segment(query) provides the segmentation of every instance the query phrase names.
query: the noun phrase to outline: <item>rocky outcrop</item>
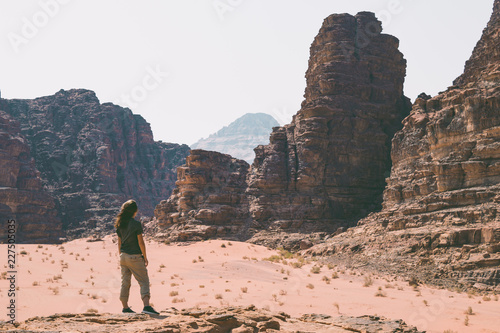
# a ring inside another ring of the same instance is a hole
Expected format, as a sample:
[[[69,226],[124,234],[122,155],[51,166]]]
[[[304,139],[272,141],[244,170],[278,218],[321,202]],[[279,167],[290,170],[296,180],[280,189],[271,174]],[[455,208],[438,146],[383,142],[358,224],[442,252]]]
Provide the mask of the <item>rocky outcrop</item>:
[[[432,98],[422,93],[416,101],[409,117],[404,120],[404,127],[393,139],[392,156],[393,166],[384,195],[384,210],[397,212],[407,216],[477,206],[493,202],[498,192],[497,186],[500,182],[500,29],[500,2],[496,0],[493,16],[466,64],[464,72],[447,91]],[[495,213],[490,211],[484,216],[474,214],[468,217],[455,213],[456,222],[460,219],[462,223],[475,222],[488,222],[495,218]]]
[[[312,45],[309,68],[306,74],[307,86],[301,110],[295,115],[291,124],[274,128],[268,145],[255,148],[256,157],[244,183],[242,174],[238,173],[238,200],[225,201],[225,209],[238,211],[236,219],[226,214],[204,212],[206,194],[193,201],[190,190],[196,188],[197,193],[225,192],[226,183],[215,184],[206,182],[207,176],[194,177],[190,174],[232,174],[235,168],[227,156],[224,163],[219,161],[220,155],[203,153],[209,163],[179,169],[178,187],[173,197],[158,206],[155,212],[157,219],[176,225],[177,216],[185,216],[208,229],[207,223],[193,215],[202,213],[223,218],[226,228],[236,227],[238,231],[245,230],[242,238],[246,239],[264,230],[284,230],[288,233],[332,231],[355,224],[360,217],[380,208],[386,177],[390,169],[390,142],[395,132],[401,128],[401,121],[408,113],[410,106],[408,100],[402,93],[406,62],[398,49],[398,39],[381,33],[381,25],[373,13],[363,12],[354,16],[346,14],[328,16]],[[193,203],[191,216],[183,206],[185,202]],[[194,152],[192,159],[198,162],[201,152]],[[243,230],[240,216],[248,219]],[[169,234],[178,229],[170,227]]]
[[[169,196],[174,185],[176,167],[183,164],[189,149],[187,146],[154,141],[150,126],[141,116],[132,114],[130,110],[110,103],[100,104],[94,92],[86,90],[62,90],[54,95],[30,100],[6,100],[6,111],[21,123],[21,132],[27,139],[44,187],[56,200],[56,207],[66,233],[70,236],[103,232],[111,229],[113,217],[123,201],[133,198],[138,202],[140,216],[151,216],[156,205],[164,198]]]
[[[255,157],[254,148],[259,145],[266,144],[269,140],[269,136],[273,127],[279,126],[279,123],[270,115],[263,113],[248,113],[239,118],[224,128],[204,139],[201,139],[197,142],[191,145],[191,149],[201,149],[209,151],[215,151],[233,156],[233,157],[247,161],[248,163],[252,163]]]
[[[461,86],[465,86],[470,83],[474,84],[483,81],[490,81],[496,78],[497,82],[500,74],[498,65],[500,61],[500,38],[499,34],[500,16],[500,1],[494,0],[493,13],[487,26],[484,30],[481,38],[474,49],[471,57],[466,63],[464,73],[453,82],[454,85]]]
[[[42,183],[39,172],[36,167],[26,140],[21,134],[20,123],[1,110],[5,104],[1,102],[0,109],[0,218],[3,224],[0,234],[1,242],[7,242],[8,225],[6,220],[15,220],[14,224],[16,229],[15,237],[15,243],[23,243],[58,242],[61,235],[61,221],[56,217],[55,202],[52,196],[42,188]]]
[[[256,147],[256,157],[250,173],[248,191],[251,196],[251,212],[253,219],[268,228],[298,231],[335,230],[339,227],[354,225],[358,219],[380,208],[385,181],[390,169],[390,142],[395,132],[401,128],[401,120],[409,113],[409,102],[402,92],[405,74],[406,62],[398,49],[398,41],[395,37],[381,33],[381,24],[372,13],[363,12],[353,16],[346,14],[328,16],[311,46],[309,65],[306,75],[307,86],[301,110],[295,115],[291,124],[275,129],[271,135],[270,145]]]
[[[416,273],[423,274],[422,279],[432,281],[449,279],[464,286],[494,286],[500,283],[500,179],[500,0],[496,0],[492,17],[465,68],[464,73],[444,92],[434,97],[421,94],[416,101],[410,114],[403,122],[404,128],[395,135],[392,144],[392,168],[384,194],[383,210],[360,221],[361,228],[331,240],[328,252],[343,252],[355,247],[362,255],[376,257],[387,256],[386,260],[394,264],[404,255],[404,261],[400,267],[414,267],[416,263],[429,269],[420,268]]]
[[[417,329],[406,324],[401,320],[391,320],[376,316],[366,316],[354,317],[346,316],[332,317],[327,315],[311,314],[305,315],[300,318],[292,318],[287,314],[282,312],[278,313],[258,309],[253,306],[246,307],[233,307],[177,310],[173,308],[161,312],[159,316],[154,317],[144,314],[137,314],[131,315],[103,313],[61,314],[45,317],[35,317],[14,325],[9,323],[0,323],[0,330],[8,332],[35,331],[68,332],[72,331],[97,332],[187,332],[200,332],[213,333],[226,332],[243,333],[266,332],[374,332],[379,331],[385,332],[420,333]]]
[[[246,184],[246,179],[249,167],[248,163],[220,153],[201,150],[192,150],[186,160],[186,164],[177,169],[177,178],[176,187],[168,200],[161,201],[155,210],[155,216],[157,220],[158,237],[162,236],[161,229],[170,228],[167,237],[171,240],[193,240],[206,239],[212,237],[236,237],[244,231],[249,216],[248,201],[245,194]]]

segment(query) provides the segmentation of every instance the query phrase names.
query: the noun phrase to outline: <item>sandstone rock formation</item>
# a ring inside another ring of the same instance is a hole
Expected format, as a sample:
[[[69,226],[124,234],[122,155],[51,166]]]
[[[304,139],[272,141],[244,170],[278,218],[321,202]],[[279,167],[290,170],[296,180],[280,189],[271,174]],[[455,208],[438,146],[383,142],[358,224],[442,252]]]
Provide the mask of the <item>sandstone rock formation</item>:
[[[100,104],[94,92],[86,90],[62,90],[54,95],[30,100],[6,100],[6,111],[21,123],[21,132],[27,139],[44,187],[56,198],[56,207],[65,229],[69,236],[97,233],[111,229],[113,217],[123,201],[133,198],[138,202],[141,216],[152,216],[155,205],[170,194],[175,182],[175,168],[183,163],[189,149],[186,145],[155,142],[149,125],[140,115],[135,115],[129,110],[110,103]]]
[[[387,260],[393,263],[402,255],[408,259],[401,267],[406,267],[420,263],[421,268],[416,273],[429,273],[421,278],[426,280],[441,279],[459,280],[462,285],[490,288],[500,283],[500,165],[500,0],[495,0],[493,14],[461,76],[444,92],[432,98],[422,93],[415,102],[411,113],[403,122],[404,128],[395,135],[392,144],[392,168],[384,194],[383,211],[360,221],[361,227],[334,239],[328,246],[311,250],[316,253],[327,252],[342,252],[353,248],[372,257],[388,256]]]
[[[159,232],[157,236],[161,237],[161,230],[169,227],[168,238],[172,240],[195,240],[206,239],[210,237],[235,237],[243,232],[249,216],[248,203],[245,193],[247,176],[249,167],[248,163],[217,152],[209,152],[202,150],[192,150],[186,161],[186,165],[179,167],[176,186],[171,197],[167,200],[162,201],[155,209],[155,215]]]
[[[220,333],[293,332],[355,332],[420,333],[415,327],[408,326],[401,320],[391,320],[374,316],[351,317],[347,316],[332,317],[327,315],[310,314],[299,318],[292,318],[284,312],[276,313],[257,309],[253,306],[246,307],[235,307],[177,310],[173,308],[161,312],[160,316],[154,317],[143,314],[128,315],[103,313],[61,314],[45,317],[35,317],[14,325],[7,323],[0,323],[0,330],[8,332],[39,332],[43,331],[58,332],[86,332],[90,333],[105,332],[153,332],[186,333],[191,332]]]
[[[239,212],[249,204],[248,237],[261,230],[275,229],[296,232],[336,231],[339,227],[354,226],[358,219],[380,208],[386,177],[390,169],[390,142],[395,132],[401,128],[401,121],[409,112],[409,102],[402,92],[406,63],[398,48],[398,39],[381,33],[381,25],[373,13],[363,12],[354,16],[347,14],[328,16],[311,46],[309,65],[306,75],[307,86],[301,110],[295,115],[291,124],[273,130],[268,145],[255,148],[256,157],[247,177],[247,200],[236,208]],[[182,191],[178,191],[175,197],[171,198],[167,211],[172,213],[172,207],[181,207],[184,200]],[[156,217],[162,219],[162,205],[156,209]],[[201,181],[196,186],[207,186],[205,182]],[[232,225],[233,221],[229,219],[224,222]],[[190,185],[199,181],[193,178]]]
[[[209,151],[215,151],[233,156],[233,157],[247,161],[248,163],[252,163],[255,157],[254,148],[259,145],[266,144],[269,140],[269,136],[273,127],[279,126],[279,123],[270,115],[263,113],[248,113],[239,118],[224,128],[204,139],[201,139],[197,142],[189,146],[193,149],[201,149]]]
[[[307,86],[301,110],[295,115],[291,124],[277,129],[272,133],[269,145],[256,148],[256,157],[249,179],[252,217],[257,221],[272,228],[308,231],[323,230],[335,231],[338,227],[353,225],[358,219],[379,208],[382,201],[382,192],[385,186],[384,180],[390,169],[390,143],[393,135],[401,127],[400,123],[409,110],[409,101],[402,93],[406,63],[398,49],[398,41],[395,37],[381,33],[381,24],[372,13],[362,12],[354,16],[346,14],[328,16],[311,46],[309,65],[306,75]]]
[[[61,221],[56,217],[55,202],[52,196],[42,188],[42,183],[37,170],[26,139],[20,133],[20,124],[14,119],[2,110],[4,103],[0,103],[0,110],[0,218],[2,225],[0,232],[1,243],[7,242],[7,220],[15,220],[16,234],[16,243],[25,242],[37,243],[42,242],[58,242],[61,235]]]

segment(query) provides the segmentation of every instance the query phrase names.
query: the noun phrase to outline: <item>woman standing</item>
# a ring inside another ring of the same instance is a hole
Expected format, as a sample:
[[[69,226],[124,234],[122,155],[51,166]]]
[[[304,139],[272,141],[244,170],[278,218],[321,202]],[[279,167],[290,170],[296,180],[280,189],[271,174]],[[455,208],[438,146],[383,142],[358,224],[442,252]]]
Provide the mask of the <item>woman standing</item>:
[[[128,305],[129,294],[131,283],[131,275],[133,275],[139,284],[141,296],[144,306],[142,313],[158,315],[159,313],[152,308],[149,303],[150,295],[149,279],[147,269],[148,262],[144,240],[142,235],[143,231],[141,223],[134,219],[138,210],[137,203],[133,200],[128,200],[122,205],[120,213],[116,216],[115,226],[118,237],[118,245],[120,257],[121,275],[122,280],[121,285],[120,297],[123,307],[122,313],[135,313]]]

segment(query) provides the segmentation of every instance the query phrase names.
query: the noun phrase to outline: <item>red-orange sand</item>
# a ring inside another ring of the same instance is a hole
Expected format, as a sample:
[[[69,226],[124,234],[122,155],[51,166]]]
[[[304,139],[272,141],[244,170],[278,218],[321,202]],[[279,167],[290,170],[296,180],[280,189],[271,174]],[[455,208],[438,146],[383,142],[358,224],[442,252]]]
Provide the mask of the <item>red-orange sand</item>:
[[[358,315],[375,314],[393,319],[402,319],[406,322],[428,332],[500,332],[500,303],[494,295],[489,301],[481,296],[473,296],[425,287],[415,289],[402,280],[372,277],[373,284],[367,287],[363,286],[368,275],[358,272],[322,266],[319,273],[310,272],[314,262],[295,269],[290,265],[263,260],[279,252],[247,243],[214,240],[183,245],[147,242],[152,297],[151,302],[158,311],[173,307],[179,309],[197,306],[246,305],[253,304],[260,308],[285,312],[295,317],[308,313]],[[76,313],[94,309],[100,312],[121,312],[121,304],[119,300],[120,276],[117,246],[112,236],[106,236],[103,241],[91,242],[81,239],[59,245],[17,245],[17,322],[36,316],[46,316],[56,313],[69,312]],[[0,278],[0,320],[8,320],[7,314],[9,281]],[[129,305],[139,313],[142,309],[137,282],[133,280]],[[7,272],[7,245],[0,245],[1,251],[4,255],[1,272]],[[465,325],[466,312],[470,306],[474,314],[468,316],[468,326]],[[335,271],[340,278],[331,279]]]

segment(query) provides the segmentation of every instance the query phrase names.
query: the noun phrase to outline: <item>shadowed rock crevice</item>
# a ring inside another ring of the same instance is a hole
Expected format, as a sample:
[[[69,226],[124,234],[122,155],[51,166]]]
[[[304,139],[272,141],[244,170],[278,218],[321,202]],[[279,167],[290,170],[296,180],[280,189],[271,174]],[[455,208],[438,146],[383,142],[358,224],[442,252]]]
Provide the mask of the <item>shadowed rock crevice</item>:
[[[55,200],[50,193],[43,189],[40,173],[37,169],[26,139],[21,133],[19,122],[2,110],[5,104],[0,102],[0,218],[3,224],[0,234],[2,242],[8,242],[7,234],[10,228],[7,220],[16,220],[12,225],[16,229],[14,243],[33,242],[58,242],[62,235],[61,228],[61,222],[57,215]]]

